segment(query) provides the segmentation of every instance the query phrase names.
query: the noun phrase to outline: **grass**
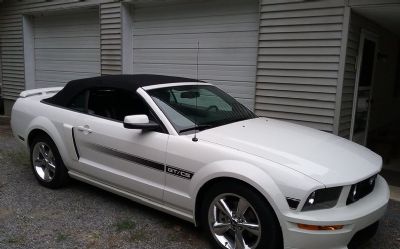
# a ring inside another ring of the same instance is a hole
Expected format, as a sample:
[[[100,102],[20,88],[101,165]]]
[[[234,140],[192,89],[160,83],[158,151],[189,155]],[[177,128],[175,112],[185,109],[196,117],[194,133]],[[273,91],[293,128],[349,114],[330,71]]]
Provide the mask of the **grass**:
[[[11,237],[13,238],[9,238],[7,241],[8,243],[13,244],[17,244],[22,243],[24,239],[22,238],[24,237]]]
[[[113,225],[116,227],[116,231],[119,232],[130,230],[131,230],[135,229],[136,225],[136,223],[130,219],[126,219],[119,221]]]
[[[68,237],[68,235],[62,233],[58,233],[56,239],[57,242],[61,242],[66,240]]]
[[[129,239],[130,242],[134,242],[142,240],[146,240],[149,236],[149,235],[145,230],[141,229],[142,230],[137,230],[131,233]]]
[[[164,228],[169,229],[173,228],[174,224],[172,223],[168,220],[164,220],[161,222],[161,226]]]
[[[128,233],[124,235],[124,238],[128,240],[130,242],[136,242],[149,239],[149,235],[145,228],[139,229],[137,229],[137,227],[136,222],[131,219],[127,218],[122,220],[121,220],[116,223],[113,225],[116,229],[117,232],[126,232]]]
[[[9,162],[14,165],[19,165],[28,166],[29,164],[29,160],[28,153],[24,150],[20,149],[18,150],[9,150],[1,151],[0,154],[0,158],[1,160],[5,160]]]

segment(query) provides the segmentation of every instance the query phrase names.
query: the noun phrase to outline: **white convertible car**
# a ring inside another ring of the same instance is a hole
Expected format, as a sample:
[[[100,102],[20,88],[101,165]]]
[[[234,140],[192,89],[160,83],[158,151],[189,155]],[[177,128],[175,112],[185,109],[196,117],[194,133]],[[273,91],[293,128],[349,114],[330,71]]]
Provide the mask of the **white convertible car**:
[[[371,237],[377,229],[378,220],[384,215],[389,198],[388,184],[379,174],[382,163],[381,157],[365,148],[342,138],[320,131],[290,123],[267,118],[260,118],[226,93],[210,84],[191,79],[156,75],[115,75],[70,81],[64,88],[50,88],[30,90],[21,93],[13,108],[11,124],[15,137],[29,148],[33,172],[40,184],[50,188],[57,188],[65,185],[70,177],[83,181],[192,222],[205,230],[216,248],[253,248],[278,249],[283,248],[324,249],[338,249],[351,248],[367,237]]]

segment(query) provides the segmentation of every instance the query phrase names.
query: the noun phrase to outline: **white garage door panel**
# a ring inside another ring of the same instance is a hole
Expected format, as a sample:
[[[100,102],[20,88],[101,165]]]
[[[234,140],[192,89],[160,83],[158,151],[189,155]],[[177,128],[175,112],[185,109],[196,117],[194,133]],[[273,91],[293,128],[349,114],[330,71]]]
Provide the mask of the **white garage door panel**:
[[[59,86],[64,84],[59,82],[67,82],[71,80],[90,77],[99,75],[96,73],[83,73],[75,72],[72,74],[71,72],[51,71],[37,71],[35,80],[37,85],[37,87],[46,87]]]
[[[35,17],[34,25],[35,61],[35,75],[36,87],[41,87],[58,86],[63,85],[69,81],[75,79],[100,75],[100,30],[97,10],[89,10],[91,11],[66,13],[59,15],[52,14],[45,16],[41,16]]]
[[[96,73],[100,69],[98,65],[98,62],[94,61],[95,62],[85,61],[69,61],[65,60],[61,61],[54,60],[54,61],[50,60],[48,61],[38,60],[36,63],[36,69],[39,70],[43,70],[56,71],[63,68],[68,68],[68,69],[73,71],[74,72],[87,72]]]
[[[235,81],[231,83],[243,81],[250,82],[253,78],[251,72],[248,67],[239,66],[239,67],[226,66],[204,65],[199,65],[199,75],[201,71],[201,79],[209,81],[209,80],[228,81]],[[135,64],[136,70],[141,71],[148,73],[152,71],[159,70],[163,72],[169,72],[170,75],[178,74],[181,75],[185,75],[192,78],[196,78],[196,65],[188,65],[166,64]]]
[[[246,1],[244,0],[214,0],[212,1],[198,1],[201,3],[186,4],[186,7],[182,8],[180,7],[184,5],[182,2],[175,4],[160,6],[156,8],[144,8],[140,9],[140,12],[135,12],[135,18],[138,20],[153,20],[156,15],[158,20],[179,19],[183,19],[197,17],[207,17],[212,18],[212,16],[225,15],[230,15],[248,13],[254,13],[259,7],[258,2],[251,0]],[[255,4],[247,4],[252,1]],[[176,16],[178,12],[179,16]],[[192,11],[187,11],[189,9]]]
[[[197,41],[201,42],[200,43],[200,48],[228,48],[253,47],[257,46],[258,42],[257,41],[258,37],[257,33],[253,32],[221,32],[217,33],[188,34],[164,35],[159,35],[139,36],[135,37],[134,43],[134,47],[147,48],[197,48]]]
[[[203,32],[218,31],[226,31],[227,29],[231,29],[234,31],[241,31],[254,30],[254,20],[254,12],[249,14],[241,14],[224,15],[210,16],[196,17],[180,18],[164,20],[156,19],[145,21],[141,20],[139,21],[136,16],[135,28],[139,29],[139,30],[143,29],[144,34],[160,34],[167,33],[161,29],[163,28],[167,28],[173,32],[180,33],[183,31],[187,31],[190,33],[194,33],[197,31]],[[193,28],[189,30],[188,25]],[[235,26],[234,24],[241,24]],[[244,29],[247,27],[249,29]]]
[[[254,30],[254,22],[243,22],[239,25],[236,23],[223,24],[219,23],[217,24],[213,23],[206,25],[207,24],[199,25],[191,25],[191,29],[187,29],[187,26],[169,26],[165,25],[154,27],[149,26],[151,25],[141,25],[136,22],[135,30],[143,35],[160,35],[188,33],[188,34],[203,33],[210,32],[211,29],[214,32],[224,32],[228,30],[237,32],[244,31]],[[250,15],[251,19],[254,19],[254,15]],[[205,23],[207,19],[204,19]]]
[[[92,62],[99,62],[100,64],[100,58],[98,53],[98,49],[81,49],[77,48],[79,49],[67,49],[69,50],[61,49],[36,49],[35,52],[35,56],[36,60],[54,60],[54,53],[57,53],[63,60],[70,61],[84,61],[86,60]]]
[[[53,38],[39,38],[35,39],[35,47],[39,49],[41,48],[48,49],[54,48],[63,49],[75,49],[79,48],[98,49],[100,48],[99,39],[99,37],[77,36],[75,37]]]
[[[201,53],[198,60],[205,64],[222,65],[241,65],[256,66],[257,56],[256,57],[257,49],[255,48],[243,48],[239,49],[235,48],[229,49],[206,49],[202,48]],[[142,63],[143,64],[153,63],[164,64],[184,64],[191,61],[193,65],[196,61],[197,52],[196,49],[150,49],[152,50],[144,49],[135,49],[134,60]],[[174,57],[170,55],[174,53]]]
[[[134,73],[152,73],[174,75],[196,78],[196,71],[197,43],[200,42],[199,59],[199,78],[215,84],[228,92],[248,107],[253,108],[254,104],[258,35],[258,1],[250,0],[220,0],[213,1],[172,5],[144,7],[135,9],[134,16],[133,58],[134,64]]]
[[[90,37],[94,36],[98,36],[99,32],[99,28],[98,25],[92,24],[89,25],[91,26],[83,26],[79,25],[73,26],[72,25],[68,26],[62,26],[51,27],[41,26],[41,28],[37,30],[36,29],[35,37],[38,38],[45,38],[58,37],[62,35],[62,37],[67,37],[86,36]],[[61,27],[62,27],[63,31],[61,35],[60,32],[55,32]]]

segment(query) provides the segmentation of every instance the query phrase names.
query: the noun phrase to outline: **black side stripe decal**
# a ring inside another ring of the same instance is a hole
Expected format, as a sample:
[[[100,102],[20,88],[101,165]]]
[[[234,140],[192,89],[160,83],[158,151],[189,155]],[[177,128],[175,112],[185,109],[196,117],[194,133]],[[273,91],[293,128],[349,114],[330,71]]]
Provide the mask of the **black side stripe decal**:
[[[77,147],[75,139],[74,131],[74,127],[72,127],[72,136],[74,147],[78,160],[80,159],[80,157]]]
[[[99,145],[95,144],[88,144],[88,146],[89,146],[96,150],[109,155],[139,164],[156,170],[162,171],[166,171],[166,173],[182,178],[183,178],[190,181],[194,174],[195,173],[167,165],[166,167],[165,165],[157,162],[142,158],[113,149]]]
[[[166,166],[166,173],[179,177],[190,180],[193,176],[194,173],[181,169],[170,166]]]
[[[115,157],[124,159],[128,161],[129,161],[146,166],[153,169],[161,171],[164,171],[164,165],[160,163],[152,161],[132,155],[109,148],[100,145],[94,144],[89,144],[89,146],[96,150]]]

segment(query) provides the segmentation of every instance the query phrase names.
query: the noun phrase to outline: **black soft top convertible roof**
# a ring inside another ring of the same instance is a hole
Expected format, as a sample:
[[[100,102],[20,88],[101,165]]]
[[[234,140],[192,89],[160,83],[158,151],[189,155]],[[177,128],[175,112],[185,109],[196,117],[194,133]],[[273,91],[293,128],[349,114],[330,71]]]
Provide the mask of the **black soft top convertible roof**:
[[[164,84],[170,83],[191,82],[201,82],[201,81],[193,79],[181,77],[147,74],[137,74],[133,75],[110,75],[88,78],[69,81],[64,88],[52,97],[45,100],[46,102],[57,105],[63,106],[67,106],[70,102],[73,97],[87,89],[92,88],[108,88],[110,87],[135,92],[138,88],[151,85]]]

